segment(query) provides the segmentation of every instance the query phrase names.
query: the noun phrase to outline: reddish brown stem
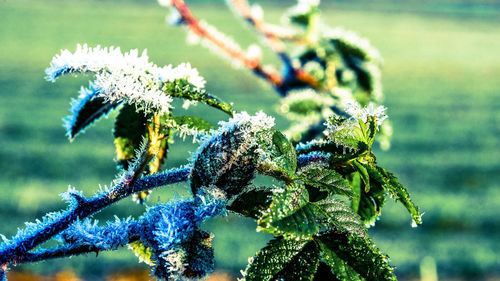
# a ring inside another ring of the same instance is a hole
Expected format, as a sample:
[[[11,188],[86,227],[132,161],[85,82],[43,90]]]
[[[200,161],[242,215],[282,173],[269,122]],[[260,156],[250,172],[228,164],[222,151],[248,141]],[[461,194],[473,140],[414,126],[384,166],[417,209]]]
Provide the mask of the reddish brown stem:
[[[282,79],[279,73],[268,68],[264,68],[260,63],[260,58],[249,57],[241,48],[230,47],[214,34],[211,33],[204,27],[200,23],[194,16],[183,0],[172,0],[171,3],[178,11],[192,32],[199,36],[204,38],[213,44],[232,58],[238,61],[253,71],[257,75],[265,79],[276,87],[280,87],[282,83]]]
[[[272,25],[266,23],[260,19],[256,18],[252,15],[250,6],[246,0],[230,0],[235,8],[240,14],[243,17],[261,33],[266,37],[270,46],[277,54],[288,69],[292,69],[294,71],[294,75],[299,81],[303,82],[313,88],[318,89],[320,86],[316,78],[312,76],[302,69],[294,67],[293,66],[289,57],[285,50],[285,46],[281,39],[288,38],[295,38],[294,42],[298,40],[295,35],[282,35],[275,32],[276,28]]]

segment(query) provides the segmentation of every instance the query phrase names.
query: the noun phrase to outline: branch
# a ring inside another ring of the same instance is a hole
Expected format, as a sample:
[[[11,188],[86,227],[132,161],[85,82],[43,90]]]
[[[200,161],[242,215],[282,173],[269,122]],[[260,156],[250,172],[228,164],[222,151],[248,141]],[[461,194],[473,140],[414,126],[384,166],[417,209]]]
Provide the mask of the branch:
[[[0,264],[6,264],[23,260],[25,255],[32,249],[56,235],[70,226],[76,220],[85,218],[122,199],[134,193],[165,185],[171,184],[188,180],[192,168],[180,168],[162,173],[133,180],[127,177],[121,182],[109,190],[95,195],[92,199],[86,199],[81,196],[75,201],[77,205],[61,213],[54,219],[49,221],[35,231],[31,231],[19,240],[11,244],[3,246],[0,252]]]
[[[92,253],[96,253],[97,256],[100,251],[118,250],[116,249],[108,249],[101,247],[93,245],[78,245],[74,246],[61,246],[54,249],[44,249],[39,251],[27,253],[19,259],[14,262],[19,263],[31,263],[43,261],[51,259],[68,257],[72,256],[85,254]],[[138,240],[140,236],[133,236],[129,239],[128,243],[134,242]]]
[[[177,10],[192,32],[199,36],[204,38],[235,60],[241,63],[246,67],[250,69],[258,76],[265,79],[275,87],[278,88],[282,85],[282,79],[279,73],[262,66],[259,58],[249,57],[238,45],[229,46],[223,42],[226,41],[217,34],[212,33],[202,24],[195,17],[187,6],[183,0],[172,0],[171,3]]]
[[[317,90],[320,86],[316,78],[315,78],[300,68],[297,68],[293,66],[290,58],[286,52],[284,42],[283,44],[282,39],[288,39],[297,42],[304,41],[299,39],[296,35],[290,34],[280,34],[277,30],[277,26],[271,25],[266,23],[261,19],[254,16],[248,3],[247,0],[230,0],[236,11],[248,22],[255,27],[255,29],[264,35],[273,51],[280,57],[286,69],[292,70],[293,74],[299,81],[303,82],[313,88]]]

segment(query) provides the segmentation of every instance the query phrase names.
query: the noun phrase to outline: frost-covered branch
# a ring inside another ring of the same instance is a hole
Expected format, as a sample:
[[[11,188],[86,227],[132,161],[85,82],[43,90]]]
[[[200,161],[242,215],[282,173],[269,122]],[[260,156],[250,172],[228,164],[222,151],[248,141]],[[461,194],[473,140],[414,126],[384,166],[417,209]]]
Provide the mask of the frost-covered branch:
[[[70,206],[67,210],[60,212],[50,213],[45,216],[42,221],[27,224],[27,228],[21,231],[10,240],[4,242],[0,249],[0,263],[5,264],[22,260],[24,255],[29,251],[58,234],[79,219],[83,219],[124,198],[138,192],[169,184],[186,181],[190,174],[191,168],[181,168],[150,176],[130,181],[130,177],[125,177],[120,183],[109,189],[97,193],[94,197],[87,199],[77,192],[73,191],[68,191],[64,196],[71,202]]]

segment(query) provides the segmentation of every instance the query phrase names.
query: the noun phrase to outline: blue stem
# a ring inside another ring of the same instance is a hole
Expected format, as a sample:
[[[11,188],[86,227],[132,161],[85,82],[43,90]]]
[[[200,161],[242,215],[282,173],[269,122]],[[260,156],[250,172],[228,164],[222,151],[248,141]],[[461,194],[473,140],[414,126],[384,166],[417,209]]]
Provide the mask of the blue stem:
[[[67,228],[74,222],[79,219],[83,219],[124,198],[134,193],[165,185],[171,184],[188,180],[192,168],[181,168],[154,175],[143,177],[130,182],[120,183],[107,192],[99,194],[89,199],[80,196],[76,197],[77,205],[63,213],[60,218],[47,224],[25,238],[2,249],[0,253],[0,264],[19,263],[23,261],[26,254],[32,249],[56,235]]]

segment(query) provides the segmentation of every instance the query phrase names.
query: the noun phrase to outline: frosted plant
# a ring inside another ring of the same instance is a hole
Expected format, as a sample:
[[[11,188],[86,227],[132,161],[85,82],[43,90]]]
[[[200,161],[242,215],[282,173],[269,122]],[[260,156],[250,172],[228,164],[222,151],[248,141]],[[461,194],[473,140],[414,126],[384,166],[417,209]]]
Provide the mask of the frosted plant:
[[[301,0],[285,14],[287,26],[270,25],[264,21],[264,10],[258,5],[251,6],[244,0],[229,0],[230,7],[260,33],[282,62],[281,73],[275,67],[261,64],[262,51],[256,43],[245,51],[236,42],[209,24],[198,20],[182,0],[161,0],[160,4],[168,6],[175,11],[173,23],[183,25],[199,39],[237,64],[247,68],[272,86],[283,99],[277,108],[293,123],[285,134],[275,128],[275,119],[261,111],[254,114],[234,111],[231,103],[224,102],[205,90],[205,79],[188,63],[160,67],[150,62],[145,51],[141,54],[136,50],[122,53],[120,48],[78,45],[75,52],[64,50],[55,56],[46,72],[49,82],[67,74],[91,73],[95,77],[71,104],[71,114],[63,123],[71,140],[111,110],[118,110],[113,131],[119,175],[109,186],[100,187],[91,198],[72,187],[60,195],[69,204],[66,209],[49,213],[40,219],[29,223],[10,239],[4,236],[0,249],[0,280],[5,281],[8,269],[19,264],[114,250],[127,245],[151,270],[152,276],[160,280],[198,280],[206,278],[215,268],[213,240],[218,238],[203,230],[202,222],[214,217],[234,213],[255,220],[257,230],[272,234],[276,237],[250,259],[242,277],[247,281],[294,280],[396,280],[388,256],[375,246],[366,229],[378,220],[387,197],[400,201],[408,211],[413,225],[421,224],[421,215],[406,190],[395,176],[378,165],[372,149],[376,137],[386,144],[391,131],[386,120],[385,107],[381,106],[380,56],[368,41],[349,31],[329,28],[320,21],[320,0]],[[128,196],[143,204],[151,190],[175,183],[187,183],[193,196],[147,207],[139,218],[116,218],[100,223],[91,217],[96,213]],[[200,144],[185,166],[163,171],[174,134],[184,137],[189,135]],[[229,115],[228,121],[223,117],[216,127],[202,117],[173,113],[173,99],[183,99],[185,111],[190,105],[202,103]],[[266,175],[274,180],[266,186],[255,186],[255,175]],[[46,241],[56,241],[58,246],[44,248]]]

